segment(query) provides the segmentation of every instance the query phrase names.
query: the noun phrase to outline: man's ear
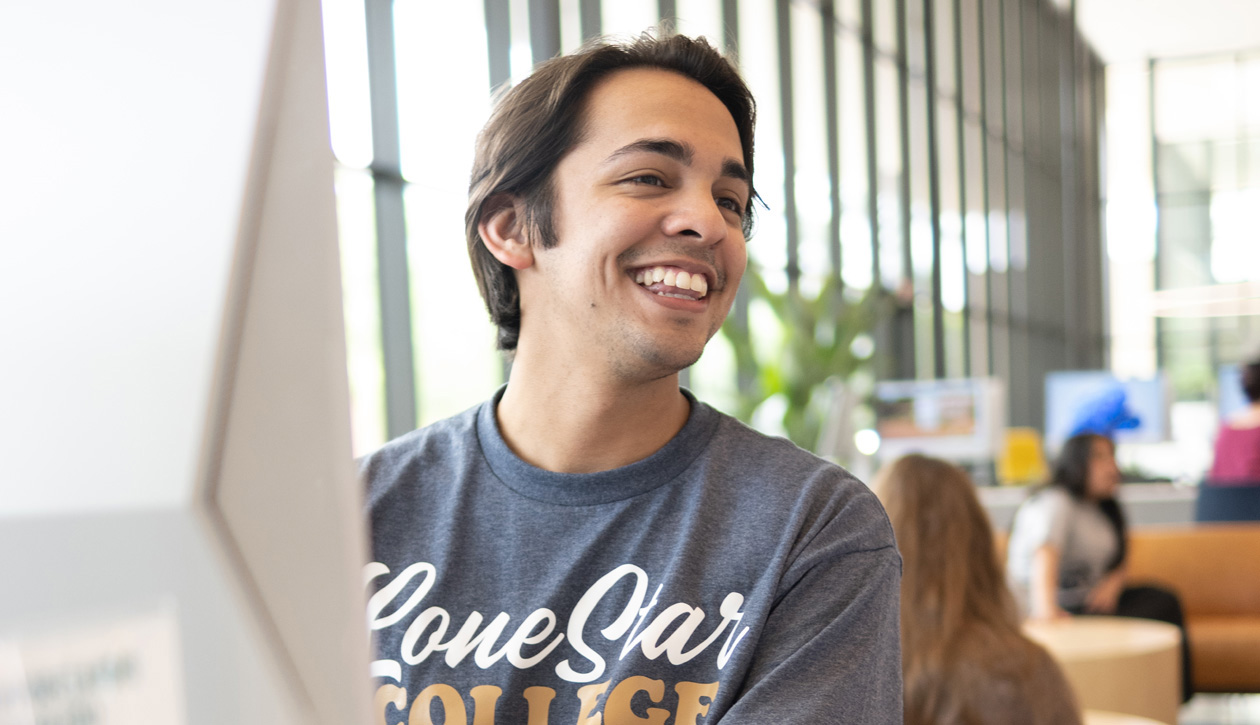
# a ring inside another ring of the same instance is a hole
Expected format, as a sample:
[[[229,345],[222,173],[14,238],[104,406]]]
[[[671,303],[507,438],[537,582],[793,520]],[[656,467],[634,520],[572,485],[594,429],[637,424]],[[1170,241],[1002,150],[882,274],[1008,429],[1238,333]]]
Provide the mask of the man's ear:
[[[525,269],[533,264],[533,251],[526,237],[523,211],[520,200],[510,194],[496,194],[488,200],[478,226],[478,231],[484,245],[497,260],[514,269]]]

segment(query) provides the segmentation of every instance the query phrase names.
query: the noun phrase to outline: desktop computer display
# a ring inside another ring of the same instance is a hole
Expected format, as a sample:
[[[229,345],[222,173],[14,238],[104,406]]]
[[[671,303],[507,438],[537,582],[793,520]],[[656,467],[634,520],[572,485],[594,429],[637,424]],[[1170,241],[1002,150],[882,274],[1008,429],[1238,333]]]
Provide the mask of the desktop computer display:
[[[876,383],[873,398],[880,444],[877,456],[883,462],[908,453],[920,453],[958,462],[992,461],[1000,447],[1005,424],[1004,388],[999,380],[986,378],[965,379],[886,381]]]
[[[1219,419],[1223,421],[1247,407],[1249,403],[1242,389],[1241,374],[1241,367],[1237,364],[1225,364],[1220,366],[1217,371],[1217,407]]]
[[[1168,440],[1170,431],[1170,394],[1166,380],[1162,377],[1123,380],[1108,371],[1060,371],[1047,374],[1045,382],[1045,444],[1048,452],[1054,453],[1072,435],[1088,432],[1103,434],[1113,438],[1118,443],[1158,443]]]

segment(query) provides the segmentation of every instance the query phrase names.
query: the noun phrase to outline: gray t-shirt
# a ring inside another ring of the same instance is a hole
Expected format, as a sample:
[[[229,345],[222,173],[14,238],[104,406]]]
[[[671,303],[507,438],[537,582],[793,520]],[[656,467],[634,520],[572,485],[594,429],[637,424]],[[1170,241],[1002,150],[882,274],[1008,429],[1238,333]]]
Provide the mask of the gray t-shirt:
[[[1096,504],[1089,501],[1075,499],[1062,487],[1050,486],[1037,492],[1018,509],[1013,522],[1008,548],[1007,573],[1012,589],[1026,613],[1028,609],[1033,556],[1037,549],[1046,544],[1054,546],[1060,553],[1058,591],[1058,606],[1068,609],[1077,609],[1083,606],[1089,593],[1106,575],[1108,566],[1118,551],[1119,541],[1114,527]]]
[[[428,708],[436,721],[532,725],[581,723],[602,712],[604,722],[717,723],[901,723],[902,709],[898,621],[900,561],[887,518],[874,495],[850,474],[780,439],[767,438],[688,395],[692,414],[678,435],[654,455],[622,468],[593,474],[558,474],[535,468],[509,451],[497,428],[493,401],[397,439],[364,462],[374,561],[365,568],[376,657],[377,704],[389,722],[428,722],[411,708]]]

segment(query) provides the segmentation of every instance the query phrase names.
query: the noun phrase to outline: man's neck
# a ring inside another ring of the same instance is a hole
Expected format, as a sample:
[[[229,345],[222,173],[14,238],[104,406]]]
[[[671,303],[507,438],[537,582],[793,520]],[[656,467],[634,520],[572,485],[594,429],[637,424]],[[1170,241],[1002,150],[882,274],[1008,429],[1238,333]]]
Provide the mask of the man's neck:
[[[519,359],[513,366],[510,380],[496,411],[500,431],[509,447],[526,462],[549,471],[569,473],[587,473],[614,469],[645,458],[660,449],[682,429],[690,413],[689,401],[679,390],[677,374],[638,384],[614,383],[575,371],[541,370]]]

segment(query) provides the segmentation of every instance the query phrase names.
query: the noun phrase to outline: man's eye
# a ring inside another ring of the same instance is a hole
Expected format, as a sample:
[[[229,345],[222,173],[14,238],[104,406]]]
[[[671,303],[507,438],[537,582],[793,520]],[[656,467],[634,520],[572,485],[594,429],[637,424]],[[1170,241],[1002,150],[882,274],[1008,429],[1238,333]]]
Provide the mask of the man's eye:
[[[717,204],[721,207],[732,211],[741,216],[743,212],[743,207],[737,199],[727,197],[717,198]]]
[[[653,175],[640,175],[628,179],[629,182],[637,184],[642,184],[656,186],[664,186],[664,182],[660,177]]]

